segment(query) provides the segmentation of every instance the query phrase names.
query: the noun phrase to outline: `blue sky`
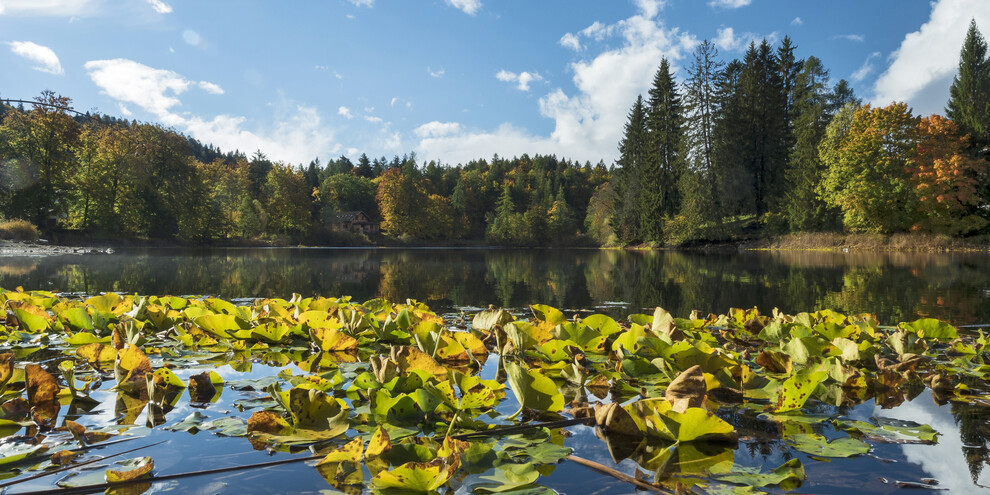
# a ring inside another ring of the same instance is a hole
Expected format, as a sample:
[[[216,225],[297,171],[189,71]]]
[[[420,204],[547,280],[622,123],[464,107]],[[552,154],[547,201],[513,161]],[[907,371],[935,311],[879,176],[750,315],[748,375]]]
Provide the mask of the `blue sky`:
[[[740,57],[749,40],[793,38],[799,57],[818,56],[831,71],[832,79],[848,78],[859,96],[877,105],[906,100],[918,114],[942,113],[965,31],[972,17],[990,35],[990,0],[888,0],[812,2],[785,0],[311,0],[0,0],[0,98],[30,99],[47,88],[73,98],[75,108],[160,123],[226,150],[262,151],[272,158],[295,164],[345,155],[390,156],[415,151],[421,160],[461,163],[477,158],[542,153],[580,160],[613,162],[625,117],[637,94],[645,93],[662,56],[669,58],[683,80],[693,48],[703,39],[715,41],[724,60]]]

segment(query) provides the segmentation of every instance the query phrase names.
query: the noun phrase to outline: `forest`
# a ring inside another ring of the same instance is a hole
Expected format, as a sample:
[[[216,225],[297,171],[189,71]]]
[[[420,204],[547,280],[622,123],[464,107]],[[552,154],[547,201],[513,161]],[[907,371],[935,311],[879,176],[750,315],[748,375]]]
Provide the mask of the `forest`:
[[[946,115],[916,116],[904,102],[877,108],[861,102],[844,79],[834,83],[819,58],[796,59],[793,41],[751,43],[741,60],[722,61],[713,42],[703,41],[685,64],[686,80],[677,82],[670,60],[661,60],[649,91],[632,102],[615,163],[583,163],[550,155],[480,158],[465,164],[421,163],[413,152],[400,157],[315,159],[306,166],[272,160],[262,153],[225,152],[162,125],[73,112],[70,98],[45,90],[31,107],[0,105],[0,220],[26,220],[47,233],[67,231],[100,238],[168,240],[187,243],[280,242],[315,244],[400,242],[407,243],[478,243],[512,246],[578,245],[599,246],[643,245],[656,247],[732,240],[744,235],[768,236],[794,232],[900,233],[919,232],[957,236],[984,234],[990,230],[990,62],[985,39],[972,21],[960,54],[959,68],[946,105]],[[362,211],[380,224],[383,235],[368,236],[333,230],[338,212]]]

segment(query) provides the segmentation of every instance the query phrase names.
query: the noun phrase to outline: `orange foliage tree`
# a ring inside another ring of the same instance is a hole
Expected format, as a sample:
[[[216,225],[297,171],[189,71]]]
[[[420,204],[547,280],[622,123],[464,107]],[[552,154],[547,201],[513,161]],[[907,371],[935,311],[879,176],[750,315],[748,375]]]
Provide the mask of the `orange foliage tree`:
[[[986,162],[965,153],[967,146],[967,137],[963,136],[955,122],[939,115],[932,115],[921,120],[918,125],[918,141],[915,154],[908,167],[921,214],[921,221],[914,225],[912,229],[952,235],[959,235],[977,230],[986,225],[986,220],[975,214],[979,203],[978,186],[986,168]]]

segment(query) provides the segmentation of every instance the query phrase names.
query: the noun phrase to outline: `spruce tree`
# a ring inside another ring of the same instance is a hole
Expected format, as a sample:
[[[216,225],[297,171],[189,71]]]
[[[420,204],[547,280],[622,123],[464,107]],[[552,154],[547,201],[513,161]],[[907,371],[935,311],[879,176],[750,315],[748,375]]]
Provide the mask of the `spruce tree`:
[[[741,159],[749,174],[753,189],[753,211],[759,216],[778,209],[779,195],[785,173],[788,150],[787,141],[787,96],[784,92],[777,56],[765,39],[758,47],[752,42],[745,56],[745,66],[740,76],[740,86],[743,111],[748,125],[744,126],[745,145]]]
[[[990,62],[987,57],[988,47],[973,18],[970,24],[960,55],[959,70],[950,88],[950,97],[946,109],[946,115],[958,125],[961,131],[971,135],[976,146],[984,146],[990,138]]]
[[[629,242],[641,239],[639,227],[638,202],[640,187],[640,173],[645,161],[646,151],[646,113],[643,98],[639,96],[630,112],[628,120],[625,126],[623,138],[619,145],[620,157],[618,162],[621,168],[615,173],[616,179],[616,198],[618,202],[612,221],[616,233],[621,242]]]
[[[805,231],[817,231],[829,226],[829,219],[837,219],[837,213],[830,208],[818,197],[817,190],[824,170],[818,152],[818,146],[831,119],[829,111],[828,71],[817,57],[812,56],[805,61],[793,89],[793,102],[795,143],[790,154],[790,165],[786,174],[788,185],[785,195],[786,201],[784,213],[792,230]]]
[[[683,119],[680,99],[667,58],[663,58],[654,79],[652,88],[649,93],[650,97],[646,120],[647,128],[647,154],[645,164],[640,175],[641,188],[639,202],[640,226],[643,240],[658,243],[663,240],[663,218],[673,216],[680,206],[679,181],[683,168]]]
[[[712,225],[721,225],[722,215],[721,194],[717,194],[719,170],[715,167],[715,125],[720,111],[718,94],[717,79],[724,64],[717,59],[718,53],[714,44],[706,39],[697,47],[685,87],[685,135],[687,143],[687,154],[692,171],[699,176],[691,182],[693,186],[691,193],[699,200],[691,211],[690,221],[695,225],[706,223]]]

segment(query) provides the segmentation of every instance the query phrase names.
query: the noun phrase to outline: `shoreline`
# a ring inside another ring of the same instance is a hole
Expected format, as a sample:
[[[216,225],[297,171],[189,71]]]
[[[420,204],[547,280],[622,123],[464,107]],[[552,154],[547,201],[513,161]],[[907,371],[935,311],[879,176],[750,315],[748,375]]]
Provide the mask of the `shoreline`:
[[[554,246],[539,246],[535,249],[585,249],[639,251],[696,251],[700,252],[789,251],[813,251],[839,253],[893,253],[900,252],[923,253],[990,252],[990,236],[979,236],[971,238],[953,238],[948,236],[912,233],[887,235],[875,234],[801,233],[776,236],[714,242],[703,242],[689,245],[652,247],[647,245],[619,246],[558,245]],[[113,254],[116,249],[151,247],[182,248],[188,249],[205,248],[286,248],[412,249],[534,249],[530,247],[500,246],[477,242],[425,243],[410,244],[387,242],[364,245],[330,245],[290,244],[283,241],[243,241],[203,244],[171,242],[161,243],[148,240],[121,239],[117,240],[75,238],[70,244],[24,241],[0,240],[0,257],[23,256],[45,256],[99,254]]]

